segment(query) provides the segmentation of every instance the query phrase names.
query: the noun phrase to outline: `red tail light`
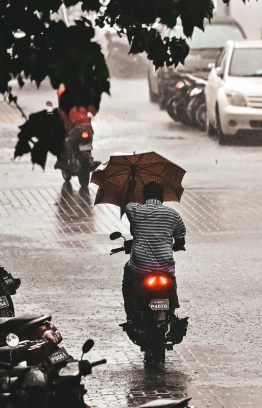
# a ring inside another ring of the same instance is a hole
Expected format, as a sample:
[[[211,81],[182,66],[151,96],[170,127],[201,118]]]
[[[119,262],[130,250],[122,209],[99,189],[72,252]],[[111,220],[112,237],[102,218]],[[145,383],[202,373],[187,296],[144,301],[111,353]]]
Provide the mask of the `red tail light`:
[[[55,329],[45,330],[42,334],[42,338],[45,342],[50,343],[58,344],[62,341],[62,337],[60,332],[58,329],[54,328]]]
[[[86,129],[85,131],[82,131],[82,138],[87,139],[89,137],[89,133]]]
[[[52,343],[52,342],[56,344],[60,343],[62,340],[62,336],[60,332],[56,327],[56,326],[49,322],[44,322],[41,326],[36,328],[32,328],[27,332],[23,338],[23,339],[34,340],[38,340],[42,338],[42,339],[48,343]]]
[[[178,81],[175,86],[175,88],[178,88],[179,89],[185,86],[185,83],[182,81]]]
[[[168,284],[169,279],[164,275],[149,275],[145,280],[145,282],[146,286],[150,287],[154,287],[165,286]]]

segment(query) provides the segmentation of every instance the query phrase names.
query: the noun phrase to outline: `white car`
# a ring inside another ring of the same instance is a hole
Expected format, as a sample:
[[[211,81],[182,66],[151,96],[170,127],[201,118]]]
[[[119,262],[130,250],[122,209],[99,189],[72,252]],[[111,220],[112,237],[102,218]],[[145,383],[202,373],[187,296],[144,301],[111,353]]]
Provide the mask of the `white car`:
[[[262,134],[262,40],[255,41],[244,40],[240,41],[229,41],[227,42],[216,63],[209,74],[205,90],[207,115],[207,131],[210,136],[217,133],[220,144],[225,144],[233,136],[246,131],[253,131]]]

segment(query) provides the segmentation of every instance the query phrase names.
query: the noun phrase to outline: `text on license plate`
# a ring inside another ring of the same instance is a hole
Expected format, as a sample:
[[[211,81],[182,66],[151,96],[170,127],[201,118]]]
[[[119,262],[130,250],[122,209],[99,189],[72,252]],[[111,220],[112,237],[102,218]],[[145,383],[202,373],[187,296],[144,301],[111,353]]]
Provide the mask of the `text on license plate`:
[[[9,304],[6,296],[0,296],[0,309],[2,309],[9,306]]]
[[[62,361],[66,360],[69,356],[69,355],[66,350],[62,347],[60,348],[54,352],[48,357],[51,363],[54,364],[55,364]]]
[[[88,144],[86,145],[79,145],[79,150],[82,151],[89,151],[93,148],[90,147],[92,146]]]
[[[152,299],[149,305],[150,306],[152,310],[169,310],[169,299]]]

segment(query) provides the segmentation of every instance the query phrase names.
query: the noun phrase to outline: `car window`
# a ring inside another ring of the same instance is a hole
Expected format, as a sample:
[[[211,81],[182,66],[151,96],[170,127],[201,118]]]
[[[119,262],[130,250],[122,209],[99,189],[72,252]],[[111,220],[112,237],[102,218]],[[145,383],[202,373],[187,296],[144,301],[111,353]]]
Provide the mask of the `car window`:
[[[262,48],[239,48],[235,49],[232,55],[229,71],[229,76],[262,76]]]
[[[216,67],[220,67],[221,66],[221,62],[223,59],[226,53],[226,49],[223,49],[217,60],[215,65]]]
[[[186,38],[190,47],[192,49],[215,48],[222,48],[227,40],[236,40],[234,41],[242,40],[244,37],[238,26],[231,24],[213,24],[205,25],[205,32],[196,27],[195,27],[191,40],[185,37],[183,30],[182,25],[178,25],[171,30],[170,31],[169,36],[170,38],[174,36],[179,37]]]

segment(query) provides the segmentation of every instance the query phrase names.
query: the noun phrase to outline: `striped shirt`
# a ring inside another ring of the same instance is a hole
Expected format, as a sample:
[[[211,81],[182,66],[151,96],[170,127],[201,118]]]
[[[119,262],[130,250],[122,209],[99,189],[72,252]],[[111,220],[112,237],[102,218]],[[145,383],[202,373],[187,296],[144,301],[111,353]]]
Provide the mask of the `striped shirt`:
[[[130,230],[133,237],[133,244],[128,265],[135,274],[142,274],[151,271],[165,271],[175,274],[175,263],[173,257],[173,239],[185,237],[186,229],[183,221],[180,215],[175,210],[165,206],[157,199],[149,199],[144,204],[130,203],[126,206],[126,212],[130,225]]]

